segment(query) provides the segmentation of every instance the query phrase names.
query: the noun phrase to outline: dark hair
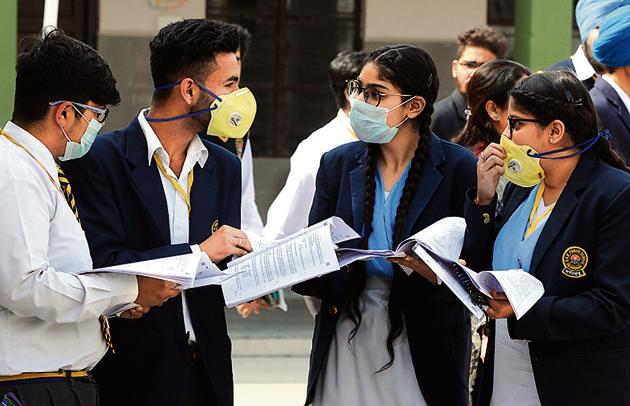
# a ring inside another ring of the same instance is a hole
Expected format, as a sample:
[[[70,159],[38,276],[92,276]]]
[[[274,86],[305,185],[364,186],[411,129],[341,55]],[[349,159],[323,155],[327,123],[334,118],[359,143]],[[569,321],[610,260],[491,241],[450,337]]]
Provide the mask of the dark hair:
[[[431,117],[438,92],[439,82],[435,65],[430,55],[423,50],[411,45],[393,45],[376,49],[370,53],[365,64],[373,63],[378,70],[380,79],[392,83],[404,94],[424,97],[426,104],[424,109],[416,118],[409,120],[417,131],[420,138],[411,163],[397,210],[393,231],[393,247],[401,241],[402,233],[412,198],[416,192],[417,184],[421,176],[423,163],[428,156],[431,133],[430,129]],[[390,359],[378,372],[388,369],[394,362],[394,341],[401,335],[403,327],[401,289],[404,282],[401,269],[394,264],[395,271],[390,293],[388,310],[390,325],[386,346]],[[377,162],[381,150],[378,144],[368,144],[368,153],[366,161],[365,182],[364,234],[361,244],[366,249],[368,238],[371,233],[376,190],[375,181]],[[361,323],[361,315],[359,307],[359,298],[365,286],[366,275],[364,267],[355,267],[350,273],[350,290],[347,307],[349,316],[355,325],[348,338],[349,342],[356,334]]]
[[[508,43],[507,39],[503,34],[488,26],[480,26],[467,29],[458,35],[458,47],[456,55],[456,59],[460,58],[464,50],[468,46],[472,46],[486,49],[494,54],[499,59],[505,58],[508,47]]]
[[[238,32],[235,25],[217,21],[204,19],[188,19],[172,23],[162,28],[150,42],[150,55],[151,74],[155,88],[175,82],[180,79],[188,77],[195,80],[203,81],[210,71],[215,61],[215,55],[222,52],[229,53],[235,53],[239,46]],[[162,101],[172,92],[172,88],[161,90],[154,90],[153,100],[157,102]]]
[[[468,107],[470,114],[463,130],[457,135],[453,141],[470,149],[476,154],[475,148],[481,143],[484,147],[492,142],[499,142],[500,134],[495,129],[485,107],[487,101],[493,101],[498,107],[507,108],[509,92],[520,79],[531,74],[526,67],[516,62],[502,59],[496,59],[486,63],[476,70],[467,84],[467,91]]]
[[[510,93],[515,106],[541,120],[543,125],[558,119],[563,122],[566,132],[575,144],[581,143],[598,135],[600,128],[597,113],[588,91],[582,83],[573,73],[566,71],[549,71],[533,75],[519,83]],[[630,172],[630,170],[619,156],[612,150],[609,140],[601,136],[593,148],[594,152],[603,160],[615,168]]]
[[[239,41],[239,45],[240,53],[241,60],[244,60],[249,50],[251,44],[252,36],[248,29],[238,24],[233,24],[237,31]]]
[[[50,107],[48,102],[63,100],[82,103],[91,101],[99,105],[112,105],[120,103],[120,95],[116,87],[116,83],[109,66],[99,53],[88,45],[66,35],[61,30],[53,30],[43,37],[40,35],[28,37],[22,42],[23,52],[17,57],[13,120],[21,124],[27,124],[42,119]]]
[[[330,62],[328,73],[330,86],[335,98],[338,109],[342,109],[346,107],[347,101],[344,93],[347,86],[347,82],[357,78],[362,68],[367,55],[361,51],[345,51],[340,53]]]

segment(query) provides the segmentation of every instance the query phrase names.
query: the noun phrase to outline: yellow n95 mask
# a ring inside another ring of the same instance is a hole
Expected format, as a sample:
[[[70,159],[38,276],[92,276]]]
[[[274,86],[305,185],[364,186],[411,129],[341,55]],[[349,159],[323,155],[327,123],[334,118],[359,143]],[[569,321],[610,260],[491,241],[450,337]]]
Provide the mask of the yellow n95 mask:
[[[532,187],[539,183],[545,176],[544,170],[539,163],[540,158],[529,156],[533,154],[537,154],[534,149],[526,145],[519,145],[515,143],[509,138],[501,135],[500,145],[504,148],[506,155],[504,162],[504,176],[511,182],[522,187]]]
[[[219,96],[213,103],[211,110],[211,119],[206,133],[224,139],[230,138],[239,139],[245,136],[253,123],[257,109],[256,101],[251,91],[247,88],[243,88],[234,91],[226,95]]]

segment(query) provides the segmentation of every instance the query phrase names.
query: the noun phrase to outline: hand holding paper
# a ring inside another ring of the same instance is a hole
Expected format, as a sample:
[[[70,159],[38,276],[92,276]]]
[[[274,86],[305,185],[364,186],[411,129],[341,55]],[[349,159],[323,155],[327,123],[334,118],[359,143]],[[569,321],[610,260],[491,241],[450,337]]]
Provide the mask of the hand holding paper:
[[[242,256],[247,254],[252,251],[252,247],[244,231],[225,225],[223,225],[207,239],[199,245],[199,248],[208,255],[212,262],[217,263],[228,257],[233,255],[238,256]]]
[[[180,291],[175,283],[160,279],[143,276],[136,276],[138,287],[138,295],[134,302],[143,307],[147,307],[160,306],[169,299],[178,295]]]

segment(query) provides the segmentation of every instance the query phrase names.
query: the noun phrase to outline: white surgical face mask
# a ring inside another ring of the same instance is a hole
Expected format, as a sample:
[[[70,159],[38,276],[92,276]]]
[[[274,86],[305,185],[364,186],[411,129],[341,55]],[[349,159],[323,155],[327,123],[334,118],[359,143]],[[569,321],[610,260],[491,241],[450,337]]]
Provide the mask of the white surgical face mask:
[[[63,156],[58,157],[60,161],[66,161],[83,157],[90,149],[98,133],[102,127],[101,123],[94,119],[92,119],[88,122],[82,114],[75,108],[75,109],[88,124],[88,125],[81,138],[79,144],[71,140],[63,128],[59,126],[63,134],[67,141],[65,151]]]
[[[351,126],[357,137],[364,142],[369,143],[385,144],[391,142],[397,132],[399,127],[409,118],[407,117],[400,123],[394,127],[389,127],[387,120],[388,113],[398,108],[413,99],[413,97],[390,109],[373,106],[361,100],[352,97],[350,98],[351,110],[349,116]]]

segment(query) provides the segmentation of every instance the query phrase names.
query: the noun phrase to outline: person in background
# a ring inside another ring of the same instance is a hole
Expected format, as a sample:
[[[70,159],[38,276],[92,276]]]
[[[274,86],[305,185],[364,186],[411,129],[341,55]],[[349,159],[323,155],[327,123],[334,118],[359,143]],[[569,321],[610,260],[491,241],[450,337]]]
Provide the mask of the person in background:
[[[242,191],[241,208],[241,229],[248,234],[251,239],[263,234],[263,223],[255,199],[255,189],[253,169],[253,157],[249,130],[243,138],[232,138],[208,134],[205,130],[198,133],[201,138],[226,149],[236,155],[241,161],[241,187]],[[250,314],[259,314],[262,309],[271,309],[278,307],[286,311],[287,307],[282,290],[252,301],[236,306],[236,310],[243,318],[247,318]],[[236,57],[240,67],[239,76],[241,78],[243,62],[245,60],[250,47],[252,38],[249,30],[239,24],[230,24],[237,30],[239,41],[239,46],[236,52]]]
[[[255,190],[253,168],[253,160],[250,136],[250,131],[242,138],[238,139],[209,135],[203,130],[199,135],[204,139],[222,147],[233,153],[239,157],[241,161],[241,171],[242,175],[241,186],[242,190],[241,213],[241,229],[245,231],[249,231],[257,235],[261,235],[263,231],[263,224],[255,199]],[[237,31],[239,40],[239,48],[237,49],[236,56],[240,66],[240,71],[242,74],[242,65],[247,56],[251,43],[252,38],[250,33],[246,28],[236,24],[232,24]]]
[[[467,84],[468,108],[470,113],[465,127],[452,141],[467,148],[477,156],[491,143],[496,143],[500,142],[500,136],[508,125],[507,114],[509,92],[518,81],[531,74],[527,68],[516,62],[502,59],[498,59],[486,63],[476,70]]]
[[[595,85],[590,93],[599,116],[602,126],[610,131],[612,137],[611,141],[615,150],[619,153],[626,162],[630,162],[630,4],[619,8],[608,15],[602,22],[598,36],[593,45],[593,53],[595,58],[606,67],[606,72],[596,80]]]
[[[13,116],[0,131],[0,226],[2,230],[0,234],[0,405],[73,406],[98,406],[97,387],[88,374],[112,345],[106,318],[132,302],[140,306],[123,313],[124,317],[136,318],[180,293],[173,283],[142,277],[109,273],[77,274],[94,268],[70,184],[57,163],[80,158],[87,152],[108,114],[107,105],[119,104],[120,96],[108,64],[93,48],[54,29],[49,33],[28,39],[29,46],[17,57]]]
[[[150,42],[152,80],[155,87],[150,107],[141,111],[128,127],[99,137],[87,157],[68,167],[68,176],[77,182],[75,189],[78,205],[86,214],[84,225],[95,264],[103,266],[192,253],[205,253],[213,263],[221,267],[234,255],[241,256],[251,251],[251,246],[245,233],[240,230],[241,175],[239,158],[226,150],[201,139],[197,134],[205,129],[225,128],[236,136],[245,134],[254,118],[252,111],[253,96],[239,92],[240,65],[236,58],[239,43],[236,28],[229,24],[205,19],[188,19],[166,25]],[[116,352],[99,363],[95,375],[100,387],[103,406],[140,405],[230,406],[234,403],[230,339],[228,335],[221,287],[216,285],[190,289],[139,320],[114,320],[112,327]],[[242,120],[235,126],[225,127],[231,113],[238,113]],[[216,108],[224,102],[230,109]]]
[[[315,180],[322,155],[332,149],[340,145],[357,140],[348,118],[350,110],[350,104],[347,86],[348,82],[357,78],[360,72],[366,57],[366,53],[355,51],[346,51],[338,54],[330,63],[328,72],[329,82],[338,110],[335,118],[300,142],[290,160],[290,170],[284,186],[269,208],[263,237],[267,240],[277,240],[305,228],[308,224],[308,216],[315,193]],[[306,304],[313,317],[319,312],[319,303],[317,299],[305,297]]]
[[[458,38],[456,58],[451,62],[451,71],[455,84],[455,88],[449,96],[436,103],[433,115],[431,128],[434,133],[440,137],[448,140],[460,133],[466,123],[466,88],[468,81],[475,70],[486,62],[497,58],[502,59],[506,56],[508,45],[506,37],[492,28],[484,26],[469,29],[459,34]]]
[[[568,70],[574,73],[590,91],[593,87],[597,76],[605,72],[605,67],[594,58],[592,52],[592,44],[597,34],[597,30],[604,17],[619,7],[630,4],[629,0],[581,0],[576,4],[575,15],[575,19],[580,35],[580,44],[573,55],[569,58],[554,64],[545,69],[546,71],[561,70]]]

